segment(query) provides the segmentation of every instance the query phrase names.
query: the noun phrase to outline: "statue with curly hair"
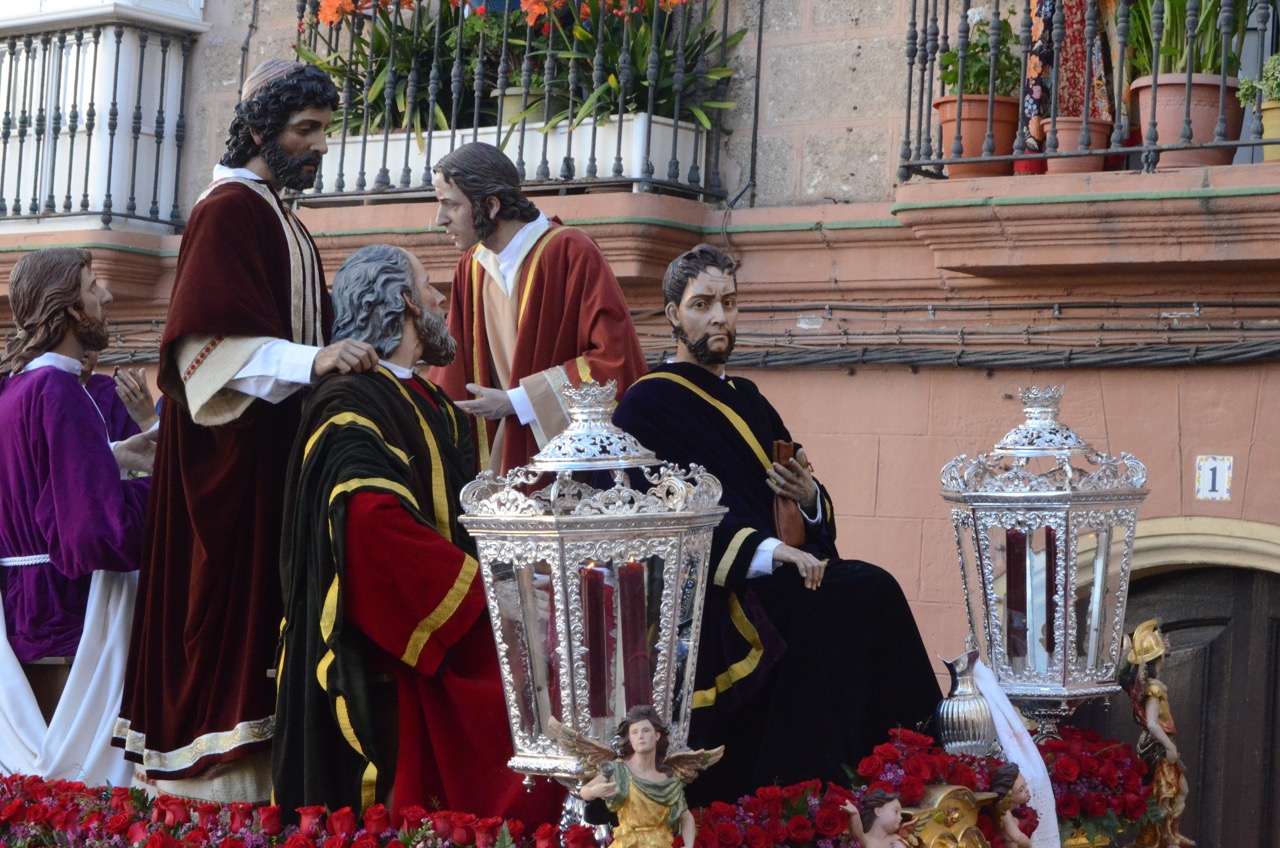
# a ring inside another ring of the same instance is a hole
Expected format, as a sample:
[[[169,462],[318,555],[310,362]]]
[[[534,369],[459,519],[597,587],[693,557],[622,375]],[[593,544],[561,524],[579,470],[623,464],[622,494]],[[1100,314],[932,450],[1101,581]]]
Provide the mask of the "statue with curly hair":
[[[149,539],[145,540],[135,642],[116,740],[163,792],[212,801],[264,801],[270,796],[270,747],[274,731],[275,687],[265,671],[273,667],[282,609],[279,562],[287,460],[301,419],[301,389],[326,374],[371,371],[379,356],[369,343],[350,338],[327,345],[333,317],[319,255],[307,230],[282,198],[280,192],[306,190],[316,179],[339,94],[327,75],[317,68],[275,58],[260,65],[245,82],[228,135],[227,150],[185,227],[160,353],[158,383],[163,393]]]

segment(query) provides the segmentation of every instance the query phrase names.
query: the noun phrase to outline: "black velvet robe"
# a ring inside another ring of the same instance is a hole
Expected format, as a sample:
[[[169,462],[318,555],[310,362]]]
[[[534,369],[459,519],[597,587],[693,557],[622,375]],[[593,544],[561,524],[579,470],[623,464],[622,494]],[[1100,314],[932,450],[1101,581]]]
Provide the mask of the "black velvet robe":
[[[768,576],[747,579],[747,569],[760,542],[772,536],[772,491],[766,483],[765,465],[774,440],[791,438],[779,415],[751,381],[737,376],[724,380],[693,364],[666,364],[636,383],[621,400],[613,420],[661,458],[683,465],[700,464],[722,481],[728,513],[713,537],[690,740],[691,747],[727,746],[724,759],[688,788],[692,804],[735,800],[763,785],[792,783],[813,778],[849,783],[843,765],[853,767],[896,726],[914,727],[930,719],[941,694],[910,608],[896,580],[887,571],[863,561],[840,559],[835,546],[834,510],[825,490],[820,487],[823,521],[809,525],[804,549],[831,562],[819,591],[806,590],[797,569],[786,565]]]

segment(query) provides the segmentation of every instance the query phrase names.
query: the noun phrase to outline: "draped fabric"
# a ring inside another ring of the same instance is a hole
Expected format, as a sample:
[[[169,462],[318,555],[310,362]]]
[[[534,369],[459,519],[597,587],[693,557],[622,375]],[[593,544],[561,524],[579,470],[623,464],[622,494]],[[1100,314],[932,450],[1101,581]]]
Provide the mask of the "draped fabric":
[[[747,578],[747,569],[759,543],[772,535],[772,491],[766,483],[765,468],[773,440],[791,438],[779,415],[749,380],[736,376],[723,380],[695,364],[665,364],[637,382],[620,402],[613,420],[661,458],[685,466],[698,463],[721,480],[728,513],[713,535],[702,635],[699,649],[690,738],[691,747],[727,746],[724,758],[687,789],[692,804],[734,800],[762,785],[816,778],[847,783],[843,765],[855,766],[895,726],[914,727],[930,718],[941,694],[913,617],[900,587],[890,573],[870,563],[841,559],[837,552],[833,504],[820,486],[823,521],[808,526],[804,549],[830,562],[820,590],[806,590],[797,570],[785,565],[766,577]]]
[[[619,825],[613,829],[613,845],[619,848],[671,848],[673,834],[679,830],[680,819],[688,809],[684,796],[684,783],[678,776],[672,776],[660,781],[651,781],[633,774],[624,760],[614,760],[612,780],[617,786],[617,793],[605,802],[608,809],[617,814]]]
[[[314,334],[331,326],[332,312],[318,263],[312,261],[301,292],[295,284],[296,233],[287,236],[281,221],[301,227],[270,191],[231,181],[218,185],[195,206],[184,233],[160,356],[161,418],[133,638],[121,721],[116,724],[116,741],[155,779],[190,779],[214,764],[232,762],[270,745],[275,695],[270,677],[281,614],[279,555],[286,465],[300,415],[301,400],[296,394],[277,404],[252,399],[234,419],[212,427],[193,422],[176,353],[185,337],[274,338],[320,345]],[[307,236],[304,246],[314,260],[315,248]],[[298,324],[298,311],[314,319]]]
[[[459,343],[458,357],[450,366],[433,368],[431,376],[454,401],[471,397],[465,387],[468,382],[508,390],[524,384],[538,413],[538,397],[562,398],[564,389],[591,379],[601,384],[616,379],[620,395],[645,369],[645,361],[621,288],[597,245],[584,233],[554,221],[523,261],[514,295],[518,299],[515,342],[509,383],[497,386],[483,295],[486,274],[471,249],[463,255],[454,273],[449,312],[449,332]],[[540,447],[533,429],[512,416],[504,420],[499,469],[503,472],[527,463]],[[485,420],[480,427],[472,422],[478,471],[490,466],[490,449],[495,445],[499,423]],[[568,423],[562,409],[538,415],[544,436],[550,440]]]
[[[558,793],[545,787],[529,797],[506,763],[512,752],[501,681],[474,545],[457,520],[459,489],[472,477],[469,436],[461,415],[435,386],[415,378],[402,382],[381,368],[376,374],[325,379],[307,405],[291,463],[281,564],[285,609],[279,652],[277,727],[273,756],[276,802],[287,811],[303,805],[367,807],[395,788],[395,807],[438,804],[483,815],[530,815],[535,822],[554,814]],[[395,677],[399,711],[398,750],[389,750],[377,722],[373,672],[388,671]]]
[[[115,380],[107,375],[95,373],[88,378],[85,388],[98,408],[106,424],[109,441],[119,441],[140,433],[140,428],[130,415],[127,407],[117,394]]]

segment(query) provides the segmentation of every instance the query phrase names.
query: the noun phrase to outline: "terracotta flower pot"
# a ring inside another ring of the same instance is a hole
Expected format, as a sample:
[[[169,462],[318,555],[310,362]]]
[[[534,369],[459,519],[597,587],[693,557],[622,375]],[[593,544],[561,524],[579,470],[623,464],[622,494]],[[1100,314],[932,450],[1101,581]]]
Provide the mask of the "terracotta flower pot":
[[[964,95],[963,114],[959,121],[964,157],[982,157],[988,121],[988,96],[984,94]],[[997,96],[992,105],[992,129],[995,155],[1011,155],[1017,126],[1019,102],[1018,98]],[[942,134],[942,151],[945,158],[950,158],[956,131],[957,113],[957,96],[946,96],[935,99],[933,106],[938,111],[938,119]],[[946,166],[949,178],[961,178],[1010,175],[1013,171],[1013,161],[996,161],[953,164]]]
[[[1156,125],[1159,144],[1175,144],[1179,142],[1186,114],[1188,93],[1185,74],[1166,74],[1161,76],[1156,105]],[[1220,101],[1220,76],[1194,73],[1190,89],[1192,143],[1206,143],[1214,140]],[[1236,152],[1233,148],[1212,148],[1200,150],[1170,151],[1161,153],[1158,168],[1170,168],[1199,167],[1231,164]],[[1131,91],[1136,97],[1139,111],[1130,119],[1145,137],[1150,120],[1152,105],[1151,76],[1142,76],[1132,82]],[[1225,105],[1226,141],[1239,140],[1243,119],[1243,108],[1235,95],[1239,81],[1228,77]]]
[[[1100,155],[1057,159],[1053,158],[1047,159],[1047,172],[1052,173],[1077,173],[1102,171],[1104,162],[1104,155]],[[1056,121],[1057,137],[1057,151],[1062,152],[1072,152],[1079,149],[1079,138],[1083,123],[1083,118],[1059,116]],[[1110,145],[1110,138],[1113,128],[1113,121],[1092,118],[1089,123],[1090,150],[1099,151],[1107,149]]]

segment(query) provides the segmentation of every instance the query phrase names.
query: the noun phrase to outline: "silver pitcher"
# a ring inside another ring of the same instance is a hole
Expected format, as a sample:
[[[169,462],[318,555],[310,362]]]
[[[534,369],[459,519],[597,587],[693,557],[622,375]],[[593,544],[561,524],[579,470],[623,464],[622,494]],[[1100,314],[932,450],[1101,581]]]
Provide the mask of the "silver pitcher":
[[[936,713],[936,725],[941,745],[948,753],[978,756],[996,756],[1000,751],[993,717],[988,704],[978,689],[974,677],[974,666],[981,655],[975,648],[950,661],[943,660],[952,679],[948,696],[939,703]]]

